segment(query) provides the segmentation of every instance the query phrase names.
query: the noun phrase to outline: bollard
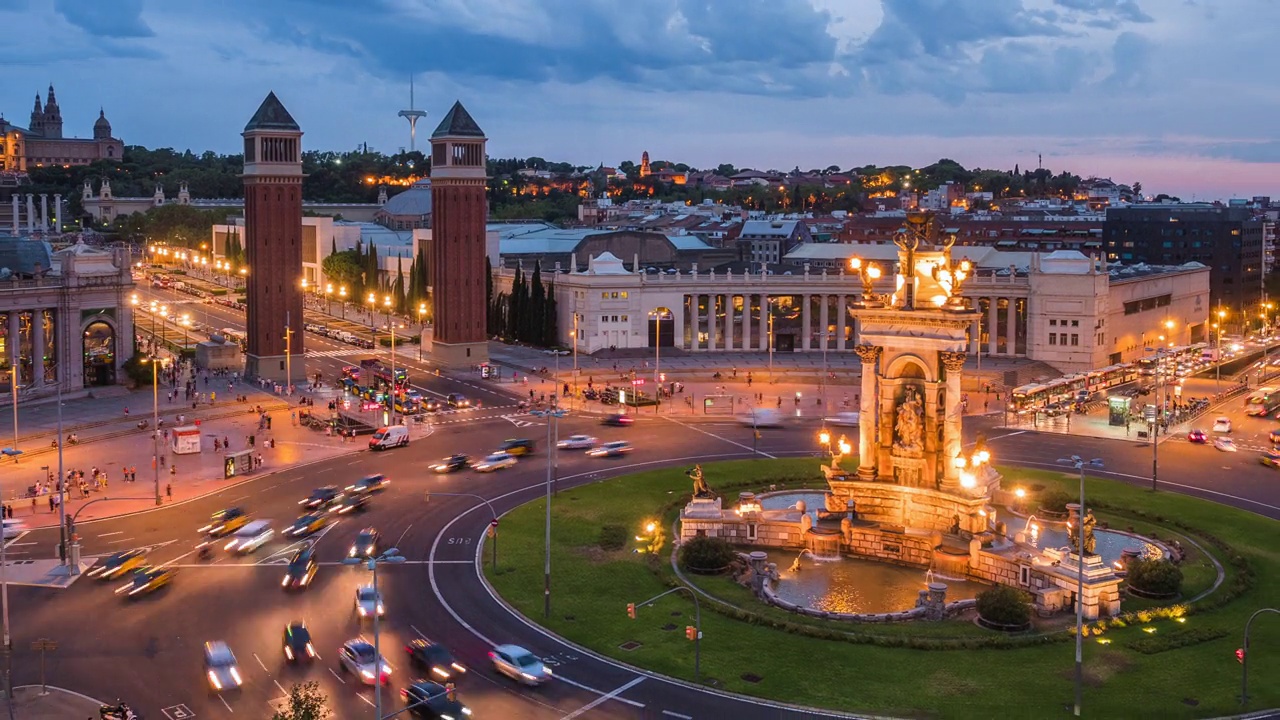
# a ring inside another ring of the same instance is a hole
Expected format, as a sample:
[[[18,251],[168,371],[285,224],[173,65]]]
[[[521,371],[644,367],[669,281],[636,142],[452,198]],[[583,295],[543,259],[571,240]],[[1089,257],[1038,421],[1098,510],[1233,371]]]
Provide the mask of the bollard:
[[[80,573],[81,544],[77,539],[72,542],[70,546],[70,574],[74,576]]]

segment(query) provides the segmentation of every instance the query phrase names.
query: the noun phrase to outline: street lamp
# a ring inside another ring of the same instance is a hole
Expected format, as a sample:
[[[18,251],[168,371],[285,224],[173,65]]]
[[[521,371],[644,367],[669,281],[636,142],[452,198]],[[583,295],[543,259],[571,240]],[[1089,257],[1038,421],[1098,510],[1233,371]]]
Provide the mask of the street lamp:
[[[152,423],[153,445],[153,469],[155,500],[157,506],[162,504],[162,498],[160,490],[159,475],[160,450],[159,443],[160,435],[158,417],[158,370],[163,361],[157,356],[153,354],[142,360],[151,364],[153,380],[153,416]]]
[[[372,573],[372,581],[375,602],[381,602],[378,586],[378,564],[383,562],[393,564],[401,564],[407,560],[399,554],[398,548],[393,547],[385,551],[380,555],[366,559],[348,557],[343,559],[342,563],[346,565],[355,565],[364,564]],[[375,651],[375,706],[378,719],[382,717],[382,697],[381,693],[382,679],[382,666],[384,662],[380,652],[380,614],[376,605],[373,614],[374,647]]]
[[[873,285],[881,276],[881,269],[873,262],[864,261],[860,258],[854,256],[850,261],[850,268],[859,275],[863,285],[862,304],[868,306],[875,302],[875,298]]]
[[[183,349],[186,350],[189,344],[189,330],[191,323],[190,313],[184,313],[180,319],[180,324],[182,325],[184,332],[184,342]]]
[[[1220,307],[1217,313],[1218,321],[1215,325],[1217,332],[1217,341],[1216,364],[1215,372],[1216,374],[1216,388],[1219,393],[1221,392],[1221,367],[1223,359],[1222,356],[1222,335],[1224,322],[1227,312]]]
[[[345,308],[347,300],[347,288],[344,286],[340,286],[338,294],[339,294],[342,311],[342,318],[345,319]]]
[[[551,501],[553,484],[555,480],[554,458],[558,451],[558,420],[567,415],[567,411],[558,407],[557,396],[554,392],[551,396],[551,407],[545,410],[533,410],[530,414],[548,419],[547,427],[548,447],[545,495],[545,538],[544,561],[544,617],[549,617],[551,606],[551,541],[550,537],[551,527]]]
[[[418,358],[421,362],[422,358],[423,336],[425,333],[425,327],[424,320],[426,309],[426,302],[420,302],[418,306],[419,327],[418,346]]]
[[[377,344],[376,337],[376,326],[375,313],[377,300],[375,293],[371,292],[366,296],[366,301],[369,306],[369,318],[375,349]]]
[[[769,295],[766,299],[768,318],[768,331],[767,346],[769,357],[769,377],[771,383],[775,381],[774,368],[774,306],[775,298]]]
[[[664,307],[660,307],[650,311],[648,316],[654,319],[655,325],[655,360],[654,377],[655,393],[659,409],[661,406],[660,354],[661,336],[661,322],[664,318],[673,320],[673,316],[670,310]],[[575,333],[575,376],[576,374],[576,331]]]
[[[327,283],[324,290],[324,294],[326,306],[326,314],[331,315],[331,301],[330,297],[334,290],[333,283]]]
[[[396,404],[399,398],[399,385],[395,372],[395,324],[391,318],[392,300],[390,295],[385,295],[384,300],[384,307],[386,314],[388,327],[390,334],[390,350],[389,354],[391,379],[391,401],[390,424],[395,426],[396,412]]]
[[[1082,662],[1083,588],[1084,542],[1083,521],[1085,514],[1085,467],[1102,468],[1104,464],[1102,458],[1094,458],[1087,461],[1076,454],[1068,458],[1059,459],[1057,463],[1069,465],[1079,470],[1079,507],[1076,532],[1077,540],[1077,582],[1076,607],[1075,660],[1074,676],[1075,690],[1074,714],[1077,718],[1081,715],[1083,678]]]

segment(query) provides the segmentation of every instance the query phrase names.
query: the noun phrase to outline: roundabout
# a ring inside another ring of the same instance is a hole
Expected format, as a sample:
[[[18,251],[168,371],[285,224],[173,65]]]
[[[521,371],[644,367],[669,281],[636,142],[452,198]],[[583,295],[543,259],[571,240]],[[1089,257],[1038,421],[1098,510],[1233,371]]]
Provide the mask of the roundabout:
[[[638,551],[652,544],[645,528],[672,520],[674,503],[689,496],[683,467],[646,471],[559,493],[553,501],[552,565],[558,581],[551,617],[542,616],[543,504],[538,499],[503,516],[505,537],[517,546],[497,572],[485,567],[486,579],[505,604],[572,644],[618,662],[692,683],[694,651],[684,631],[694,616],[694,604],[682,595],[668,596],[628,618],[628,606],[685,583],[701,593],[700,686],[785,703],[797,698],[838,711],[902,716],[987,717],[1019,710],[1036,717],[1070,711],[1072,631],[1069,615],[1036,619],[1031,632],[1001,633],[979,627],[972,614],[945,621],[863,624],[802,617],[758,602],[752,593],[726,577],[681,573],[672,565],[670,541],[655,555]],[[1085,704],[1091,714],[1129,716],[1136,702],[1162,717],[1207,717],[1238,713],[1240,669],[1233,656],[1243,624],[1253,608],[1277,602],[1280,594],[1255,580],[1280,570],[1269,546],[1270,521],[1192,498],[1146,492],[1116,482],[1089,478],[1088,493],[1097,501],[1099,521],[1187,547],[1181,596],[1169,602],[1126,597],[1121,613],[1085,625]],[[791,485],[807,469],[817,474],[816,460],[752,460],[703,465],[711,484],[732,488]],[[1072,474],[1001,468],[1005,475],[1049,488],[1072,484]],[[1280,703],[1273,683],[1264,691],[1254,678],[1250,706],[1256,710]],[[630,528],[625,548],[602,549],[610,524]],[[1255,669],[1280,659],[1254,636]]]

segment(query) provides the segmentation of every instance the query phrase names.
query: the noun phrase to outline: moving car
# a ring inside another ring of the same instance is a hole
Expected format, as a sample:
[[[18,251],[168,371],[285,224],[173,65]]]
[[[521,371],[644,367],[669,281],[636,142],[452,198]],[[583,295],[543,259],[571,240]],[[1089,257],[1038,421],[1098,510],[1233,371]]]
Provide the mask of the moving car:
[[[456,693],[438,683],[424,680],[420,680],[400,690],[400,695],[404,698],[408,714],[417,718],[461,720],[465,717],[471,716],[472,711],[456,699]]]
[[[285,535],[291,537],[303,537],[311,534],[325,527],[328,523],[329,519],[326,515],[319,513],[312,513],[298,517],[291,526],[284,531]]]
[[[369,494],[365,493],[354,493],[345,496],[335,505],[330,508],[329,512],[341,515],[365,509],[369,500]]]
[[[409,431],[406,425],[394,425],[380,428],[375,432],[369,441],[369,448],[374,451],[407,446],[409,442]]]
[[[431,466],[431,469],[438,474],[445,474],[455,472],[464,469],[467,465],[469,461],[469,456],[465,454],[454,454]]]
[[[405,648],[412,666],[426,671],[433,677],[442,682],[466,673],[466,670],[443,645],[420,638],[414,638]]]
[[[376,613],[380,617],[385,614],[385,608],[380,595],[370,584],[356,589],[355,596],[355,611],[360,618],[371,617]]]
[[[349,550],[348,557],[360,557],[364,558],[371,557],[378,552],[380,536],[378,532],[373,528],[366,528],[359,533]]]
[[[249,521],[249,515],[244,509],[237,507],[229,507],[212,514],[209,523],[198,529],[199,533],[206,534],[214,538],[218,538],[235,532]]]
[[[342,493],[336,486],[326,486],[313,490],[308,497],[303,500],[299,501],[299,505],[309,509],[323,509],[328,506],[336,503],[341,499]]]
[[[499,449],[499,452],[504,452],[510,455],[517,456],[522,456],[531,454],[535,451],[535,446],[532,440],[526,439],[508,439],[503,442]]]
[[[86,574],[89,576],[105,580],[116,579],[142,565],[145,559],[145,550],[139,549],[133,549],[115,553],[102,560]]]
[[[491,472],[508,467],[515,466],[518,462],[514,456],[504,452],[498,452],[489,455],[473,464],[473,469],[477,472]]]
[[[1260,464],[1276,469],[1280,469],[1280,451],[1272,450],[1263,452],[1260,456],[1259,459]]]
[[[269,520],[257,520],[249,523],[237,530],[231,538],[224,546],[225,550],[232,553],[245,554],[250,553],[267,542],[275,535]]]
[[[1274,429],[1269,432],[1269,438],[1270,442],[1274,445],[1280,445],[1280,429]]]
[[[601,424],[606,426],[625,427],[634,424],[634,418],[629,415],[615,413],[604,417],[601,421]]]
[[[738,415],[737,419],[740,425],[747,427],[765,428],[774,427],[781,427],[783,420],[783,416],[781,412],[771,408],[753,408],[745,413]]]
[[[563,449],[588,449],[595,446],[598,442],[596,438],[586,435],[576,434],[558,442],[557,447]]]
[[[140,597],[155,591],[169,584],[177,571],[172,568],[141,567],[134,570],[131,581],[115,590],[116,594],[122,594],[129,598]]]
[[[840,412],[830,417],[824,418],[824,422],[829,425],[841,427],[858,427],[860,419],[860,412]]]
[[[371,685],[378,683],[385,684],[389,682],[392,668],[384,659],[377,657],[374,646],[363,638],[358,638],[347,641],[339,650],[339,658],[342,669],[358,677],[364,684]]]
[[[422,410],[426,412],[434,412],[440,410],[442,406],[442,404],[440,400],[434,397],[426,397],[422,399],[421,406]]]
[[[282,642],[284,654],[288,662],[308,661],[315,659],[317,655],[313,646],[310,633],[305,624],[300,621],[294,621],[284,628]]]
[[[390,484],[390,480],[385,475],[379,474],[375,474],[362,477],[354,483],[346,487],[346,491],[350,493],[364,493],[375,492],[383,490]]]
[[[314,558],[314,550],[309,547],[305,547],[294,554],[290,560],[284,577],[282,581],[282,587],[286,589],[304,588],[308,586],[318,570],[318,566]]]
[[[446,396],[446,402],[448,407],[456,409],[467,408],[472,406],[472,401],[465,396],[459,393],[451,393]]]
[[[1190,443],[1199,444],[1203,444],[1207,443],[1207,435],[1202,429],[1193,429],[1188,432],[1187,438]]]
[[[9,540],[15,538],[24,532],[28,529],[24,520],[18,519],[3,519],[3,540]]]
[[[625,441],[611,441],[588,450],[586,454],[591,457],[614,457],[623,455],[630,452],[632,448],[629,442]]]
[[[226,643],[222,641],[205,642],[204,650],[206,670],[209,683],[213,690],[218,691],[231,688],[239,688],[242,684],[242,679],[234,656]]]
[[[1231,419],[1225,416],[1221,416],[1215,419],[1212,429],[1213,433],[1231,433],[1232,431]]]
[[[551,679],[552,671],[547,667],[540,660],[527,650],[519,646],[506,644],[497,646],[489,654],[496,671],[505,675],[523,684],[532,686],[544,683]]]
[[[1233,440],[1227,437],[1220,437],[1215,439],[1213,444],[1216,449],[1226,452],[1237,452],[1238,449]]]

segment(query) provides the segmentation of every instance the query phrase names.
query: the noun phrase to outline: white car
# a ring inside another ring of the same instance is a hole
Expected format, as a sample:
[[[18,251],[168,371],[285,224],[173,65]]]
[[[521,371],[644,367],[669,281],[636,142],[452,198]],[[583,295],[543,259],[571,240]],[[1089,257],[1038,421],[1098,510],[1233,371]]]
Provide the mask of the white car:
[[[535,656],[527,650],[521,647],[513,645],[498,645],[489,655],[494,664],[495,670],[523,684],[530,685],[538,685],[546,682],[552,678],[552,670],[547,667]]]
[[[830,417],[824,418],[824,422],[829,425],[843,427],[858,427],[860,419],[860,412],[840,412],[835,415]]]
[[[1215,439],[1213,444],[1216,449],[1226,452],[1237,452],[1238,449],[1233,440],[1227,437],[1221,437]]]
[[[24,532],[28,529],[24,520],[20,519],[3,519],[3,540],[9,540],[15,538]]]
[[[205,642],[205,661],[208,680],[212,689],[216,691],[240,687],[243,682],[234,656],[226,643],[222,641]]]
[[[392,668],[384,659],[378,658],[374,646],[363,638],[358,638],[345,642],[339,652],[339,656],[342,669],[360,678],[365,685],[372,685],[376,683],[387,684],[392,673]]]
[[[595,438],[587,435],[577,434],[560,441],[557,443],[557,447],[563,449],[588,449],[595,446],[599,440]]]
[[[1215,419],[1212,429],[1213,433],[1232,433],[1232,424],[1230,418],[1223,416]]]
[[[477,472],[491,472],[516,465],[518,461],[515,456],[504,452],[498,452],[487,456],[473,465],[473,469]]]
[[[380,617],[385,616],[385,608],[380,595],[370,584],[357,589],[355,595],[355,609],[357,614],[360,618],[371,617],[375,614]]]
[[[274,536],[274,532],[270,525],[270,520],[256,520],[245,525],[236,531],[224,547],[227,552],[245,554],[252,552],[270,540]]]
[[[593,448],[586,453],[589,457],[616,457],[630,452],[632,448],[629,442],[625,441],[612,441]]]

